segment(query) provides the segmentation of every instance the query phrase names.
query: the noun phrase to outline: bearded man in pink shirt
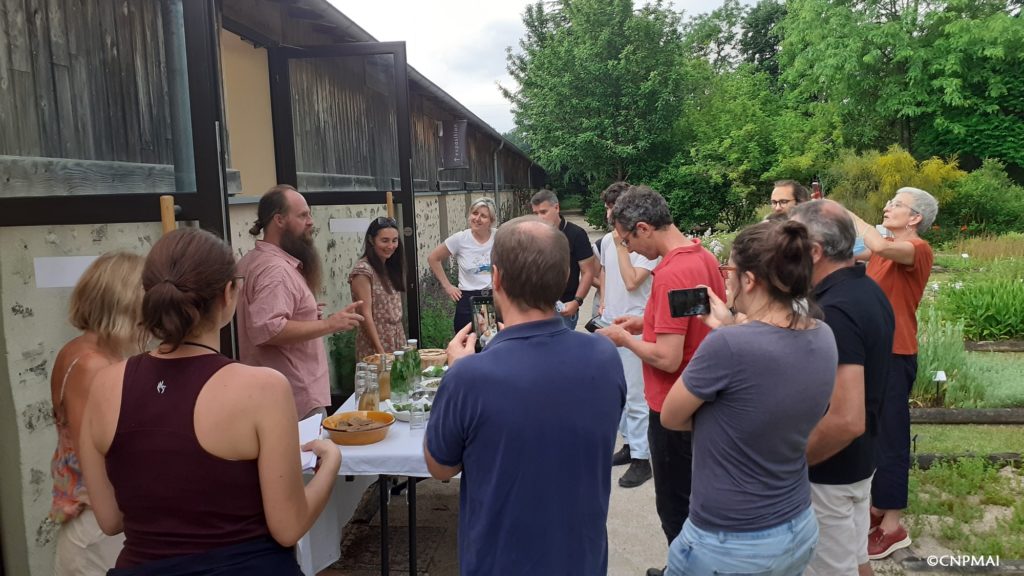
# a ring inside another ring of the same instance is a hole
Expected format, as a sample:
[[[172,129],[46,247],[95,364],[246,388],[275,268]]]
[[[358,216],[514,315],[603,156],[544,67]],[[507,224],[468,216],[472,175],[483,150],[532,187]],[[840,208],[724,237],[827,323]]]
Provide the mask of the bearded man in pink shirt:
[[[238,270],[244,281],[237,308],[240,360],[246,364],[273,368],[283,374],[292,386],[297,416],[301,419],[318,412],[326,414],[325,407],[330,405],[330,390],[327,360],[322,337],[356,327],[363,317],[356,312],[361,302],[354,303],[324,319],[314,296],[320,289],[322,263],[313,242],[313,222],[310,209],[303,196],[290,185],[277,185],[264,194],[259,203],[258,218],[250,232],[254,237],[263,232],[263,238],[238,262]]]

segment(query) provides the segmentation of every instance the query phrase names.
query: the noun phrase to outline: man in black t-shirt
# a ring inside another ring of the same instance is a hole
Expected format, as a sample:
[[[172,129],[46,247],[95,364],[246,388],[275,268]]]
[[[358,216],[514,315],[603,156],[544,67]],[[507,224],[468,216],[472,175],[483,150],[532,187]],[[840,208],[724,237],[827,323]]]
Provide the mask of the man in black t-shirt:
[[[806,573],[812,575],[857,576],[861,565],[868,565],[867,544],[870,521],[870,487],[875,467],[873,443],[877,433],[876,418],[882,401],[894,330],[894,315],[886,295],[853,259],[855,228],[844,208],[834,201],[818,200],[800,204],[790,211],[790,218],[807,225],[812,243],[814,296],[835,336],[839,356],[836,382],[828,410],[810,436],[807,451],[813,505],[819,525],[819,542]]]
[[[588,235],[581,227],[568,221],[560,215],[558,198],[553,191],[545,189],[535,194],[531,200],[532,212],[542,220],[562,231],[568,239],[570,250],[570,271],[565,289],[560,299],[562,306],[557,307],[567,327],[574,331],[578,321],[579,311],[591,287],[594,276],[593,267],[595,259]]]

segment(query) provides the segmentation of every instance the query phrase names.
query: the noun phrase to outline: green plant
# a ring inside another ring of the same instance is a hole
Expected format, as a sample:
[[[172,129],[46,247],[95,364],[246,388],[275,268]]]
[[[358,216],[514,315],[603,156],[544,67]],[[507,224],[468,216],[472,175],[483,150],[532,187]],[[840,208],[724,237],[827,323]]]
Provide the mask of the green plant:
[[[1024,234],[1017,231],[996,236],[988,234],[974,237],[961,238],[951,246],[953,255],[966,263],[972,263],[1011,259],[1024,259]],[[967,254],[968,258],[963,258],[962,254]]]
[[[936,304],[948,318],[962,321],[964,336],[973,340],[999,340],[1024,338],[1024,261],[993,261],[986,270],[958,278],[949,288],[940,291]]]
[[[975,379],[983,385],[985,390],[984,399],[980,406],[987,408],[1024,408],[1024,354],[981,352],[970,352],[969,357],[969,366],[974,375]],[[1020,435],[1021,444],[1024,444],[1024,435]],[[1020,452],[1024,453],[1024,446],[1021,446]]]
[[[355,357],[355,346],[356,330],[335,333],[328,338],[328,354],[332,372],[334,376],[333,380],[332,393],[346,397],[352,394],[354,390],[354,374],[357,361]]]
[[[917,376],[911,394],[912,399],[921,405],[955,407],[978,405],[984,398],[985,392],[971,368],[968,354],[963,345],[963,324],[962,320],[946,321],[935,306],[924,305],[918,311],[918,336],[919,344]],[[946,382],[935,382],[937,371],[945,372]]]
[[[1019,232],[1024,224],[1024,188],[1016,185],[1009,178],[1002,163],[996,160],[985,160],[980,168],[972,172],[955,183],[942,203],[939,215],[940,225],[971,235]]]
[[[446,348],[453,335],[453,321],[455,304],[443,289],[440,283],[428,269],[420,278],[420,348]],[[450,282],[454,285],[458,284],[456,267],[445,261],[442,265]]]
[[[937,536],[944,545],[963,554],[996,555],[1012,558],[1020,557],[1024,550],[1024,507],[1021,503],[1024,496],[1024,485],[1019,478],[1020,472],[1009,468],[1002,470],[980,458],[967,458],[952,462],[938,462],[927,470],[912,469],[910,475],[908,519],[912,535],[916,537],[926,532]]]
[[[581,210],[583,200],[581,196],[576,194],[558,198],[560,211],[577,210]]]

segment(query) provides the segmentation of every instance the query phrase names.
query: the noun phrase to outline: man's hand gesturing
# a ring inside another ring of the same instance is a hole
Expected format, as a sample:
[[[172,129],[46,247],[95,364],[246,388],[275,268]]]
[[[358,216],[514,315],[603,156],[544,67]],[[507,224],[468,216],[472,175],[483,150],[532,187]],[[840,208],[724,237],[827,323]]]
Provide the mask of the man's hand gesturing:
[[[364,320],[364,317],[358,313],[358,309],[362,306],[363,301],[357,301],[344,308],[344,309],[329,316],[326,320],[332,332],[346,331],[355,328],[358,324]]]

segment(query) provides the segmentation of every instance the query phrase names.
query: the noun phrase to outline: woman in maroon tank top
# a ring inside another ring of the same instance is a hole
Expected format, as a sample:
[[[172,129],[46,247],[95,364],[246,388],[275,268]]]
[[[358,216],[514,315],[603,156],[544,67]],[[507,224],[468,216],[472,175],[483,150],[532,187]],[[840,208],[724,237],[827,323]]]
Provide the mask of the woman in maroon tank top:
[[[327,502],[340,464],[340,453],[330,441],[317,440],[304,447],[319,456],[322,465],[312,480],[304,487],[300,467],[294,402],[288,381],[276,370],[239,365],[219,353],[220,329],[232,319],[242,278],[235,276],[235,262],[229,247],[209,232],[185,228],[165,235],[151,250],[143,271],[143,326],[162,341],[154,352],[133,357],[97,373],[82,425],[80,455],[98,524],[107,534],[125,532],[125,545],[111,576],[154,574],[181,576],[204,573],[219,567],[219,574],[272,575],[300,574],[291,546],[307,532]]]

